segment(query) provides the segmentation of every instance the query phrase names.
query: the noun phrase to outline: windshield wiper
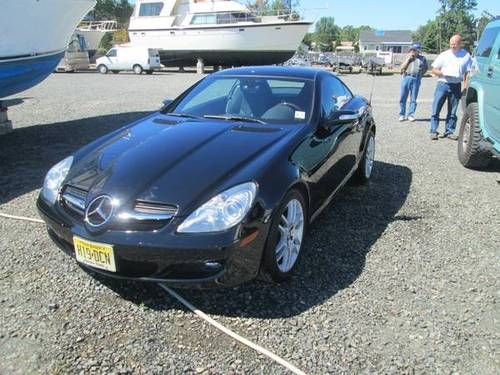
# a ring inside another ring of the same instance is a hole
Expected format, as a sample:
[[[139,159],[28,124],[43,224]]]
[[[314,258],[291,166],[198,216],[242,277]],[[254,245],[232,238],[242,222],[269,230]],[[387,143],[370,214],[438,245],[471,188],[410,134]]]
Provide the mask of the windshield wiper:
[[[254,118],[242,116],[232,115],[206,115],[202,116],[205,118],[209,118],[226,120],[230,121],[230,120],[246,122],[251,122],[263,124],[267,124],[264,121]]]
[[[180,113],[170,112],[168,113],[163,113],[166,115],[180,117],[185,117],[190,118],[199,119],[202,117],[186,113]]]

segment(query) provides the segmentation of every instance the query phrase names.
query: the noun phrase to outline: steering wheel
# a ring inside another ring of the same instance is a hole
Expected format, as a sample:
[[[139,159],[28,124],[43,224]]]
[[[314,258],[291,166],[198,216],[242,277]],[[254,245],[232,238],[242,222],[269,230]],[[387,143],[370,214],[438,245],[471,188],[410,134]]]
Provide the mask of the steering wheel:
[[[287,106],[297,111],[301,111],[304,112],[304,110],[300,107],[297,105],[293,103],[287,102],[281,102],[277,105],[282,105]]]

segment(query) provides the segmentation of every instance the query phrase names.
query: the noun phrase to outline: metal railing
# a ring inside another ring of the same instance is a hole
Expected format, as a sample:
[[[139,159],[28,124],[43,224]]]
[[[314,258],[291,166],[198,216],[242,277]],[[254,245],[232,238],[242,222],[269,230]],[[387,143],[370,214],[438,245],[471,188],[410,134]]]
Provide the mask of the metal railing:
[[[83,21],[78,25],[78,29],[88,30],[111,31],[115,31],[119,28],[116,21]]]

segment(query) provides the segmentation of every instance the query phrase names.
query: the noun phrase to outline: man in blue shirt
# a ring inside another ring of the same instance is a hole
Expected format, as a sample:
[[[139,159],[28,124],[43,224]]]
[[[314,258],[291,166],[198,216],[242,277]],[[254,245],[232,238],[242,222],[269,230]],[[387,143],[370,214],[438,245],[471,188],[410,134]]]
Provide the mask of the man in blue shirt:
[[[462,39],[460,35],[456,34],[450,40],[450,48],[440,54],[432,64],[432,72],[438,79],[433,101],[430,134],[431,140],[438,140],[439,115],[446,100],[448,101],[446,123],[444,134],[440,137],[456,140],[459,138],[454,133],[456,126],[457,118],[456,114],[461,96],[462,86],[462,81],[465,81],[465,86],[467,86],[467,77],[472,65],[472,59],[469,53],[461,48],[462,43]]]
[[[401,83],[400,106],[399,121],[405,121],[406,119],[410,121],[415,121],[415,114],[417,103],[417,99],[422,77],[428,69],[428,66],[426,58],[420,54],[421,46],[418,42],[411,46],[409,53],[406,59],[403,63],[401,67],[402,80]],[[406,103],[409,95],[410,95],[410,104],[408,114],[406,111]]]

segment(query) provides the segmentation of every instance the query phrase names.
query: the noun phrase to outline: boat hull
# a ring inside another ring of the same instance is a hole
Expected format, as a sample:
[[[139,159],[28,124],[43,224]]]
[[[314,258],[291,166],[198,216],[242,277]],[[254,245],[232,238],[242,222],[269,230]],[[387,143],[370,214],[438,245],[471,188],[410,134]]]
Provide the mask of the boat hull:
[[[217,51],[197,50],[184,51],[160,50],[160,55],[161,63],[165,66],[195,66],[198,58],[202,58],[205,65],[216,66],[243,66],[280,64],[290,59],[295,54],[295,50],[287,51]]]
[[[36,85],[42,81],[53,72],[64,55],[64,50],[56,53],[40,56],[0,61],[0,98],[18,93],[28,89]]]
[[[0,98],[20,92],[33,86],[42,81],[55,67],[63,55],[69,40],[78,23],[95,4],[95,0],[15,0],[2,2],[0,17]]]

